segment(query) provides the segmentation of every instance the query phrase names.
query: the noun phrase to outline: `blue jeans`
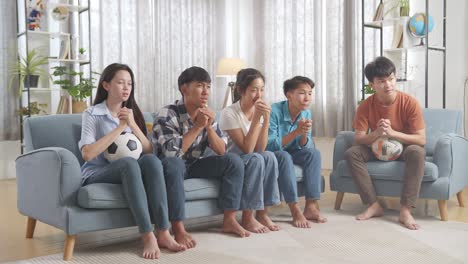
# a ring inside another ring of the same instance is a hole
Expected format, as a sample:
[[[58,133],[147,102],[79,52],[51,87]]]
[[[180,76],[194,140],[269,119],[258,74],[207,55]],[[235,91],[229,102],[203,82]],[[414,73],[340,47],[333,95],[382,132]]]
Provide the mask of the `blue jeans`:
[[[109,164],[97,173],[87,178],[83,184],[86,185],[96,183],[101,183],[122,184],[122,188],[140,233],[150,232],[154,230],[151,220],[150,213],[154,220],[158,229],[164,230],[169,228],[167,198],[162,164],[160,160],[152,154],[144,154],[138,161],[132,158],[128,157],[120,159]]]
[[[185,199],[184,180],[192,178],[212,178],[221,180],[221,188],[219,198],[219,206],[224,210],[239,210],[244,178],[244,164],[242,160],[238,155],[228,153],[220,156],[212,156],[200,159],[188,167],[186,167],[184,160],[174,157],[167,157],[162,160],[166,182],[167,193],[168,197],[169,217],[170,221],[181,221],[185,219]]]
[[[306,199],[311,199],[316,200],[320,199],[321,187],[321,155],[319,150],[315,148],[305,148],[289,151],[275,151],[275,155],[277,158],[279,170],[279,177],[278,179],[280,192],[282,193],[284,198],[287,203],[298,202],[297,181],[294,165],[297,165],[302,168],[303,174],[303,183],[305,187],[305,195]]]
[[[245,165],[245,174],[240,208],[243,209],[257,210],[264,209],[264,206],[268,206],[275,205],[280,203],[279,197],[278,180],[278,164],[274,153],[267,151],[260,153],[253,153],[241,155]]]

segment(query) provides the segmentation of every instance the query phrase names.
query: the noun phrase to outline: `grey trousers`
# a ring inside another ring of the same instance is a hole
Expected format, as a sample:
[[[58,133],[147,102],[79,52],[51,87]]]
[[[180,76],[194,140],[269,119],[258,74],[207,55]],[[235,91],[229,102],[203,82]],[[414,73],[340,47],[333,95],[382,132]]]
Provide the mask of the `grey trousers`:
[[[414,207],[419,194],[421,184],[424,173],[425,161],[425,149],[418,145],[407,145],[398,159],[405,162],[405,171],[402,194],[401,192],[400,204],[405,206]],[[371,204],[378,200],[377,198],[373,184],[368,172],[367,161],[377,160],[368,146],[362,145],[359,145],[350,147],[345,153],[345,158],[347,161],[351,171],[352,176],[358,188],[362,200],[367,204]]]
[[[154,230],[150,215],[153,218],[158,229],[164,230],[169,228],[168,210],[166,188],[163,172],[163,167],[161,162],[154,154],[144,154],[138,161],[129,157],[117,160],[109,164],[102,170],[98,173],[87,178],[83,185],[98,183],[104,183],[121,184],[130,208],[140,233],[150,232]]]

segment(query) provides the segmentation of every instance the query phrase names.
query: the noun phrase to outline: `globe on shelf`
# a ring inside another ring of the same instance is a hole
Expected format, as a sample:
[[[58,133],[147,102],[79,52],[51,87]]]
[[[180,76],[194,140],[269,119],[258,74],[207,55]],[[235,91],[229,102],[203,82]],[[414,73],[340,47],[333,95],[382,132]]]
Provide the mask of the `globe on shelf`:
[[[434,21],[431,15],[430,14],[427,18],[427,24],[426,21],[426,14],[424,13],[416,13],[409,19],[408,24],[408,29],[411,35],[417,38],[421,38],[420,46],[424,46],[423,39],[426,35],[426,28],[427,26],[427,31],[428,33],[432,31],[434,27]]]
[[[69,11],[67,7],[59,6],[60,7],[56,7],[52,10],[52,14],[51,14],[53,19],[59,22],[62,22],[68,19],[69,13]]]

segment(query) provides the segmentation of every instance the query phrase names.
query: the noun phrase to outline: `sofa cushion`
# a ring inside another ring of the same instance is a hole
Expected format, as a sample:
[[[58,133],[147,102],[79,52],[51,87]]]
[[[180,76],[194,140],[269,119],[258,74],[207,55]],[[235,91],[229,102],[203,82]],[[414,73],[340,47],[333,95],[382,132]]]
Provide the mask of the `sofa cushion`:
[[[128,208],[128,204],[120,184],[97,183],[95,184],[91,184],[80,188],[78,192],[78,203],[82,208],[107,209]],[[188,179],[184,181],[184,186],[186,198],[186,201],[209,199],[217,199],[219,194],[219,188],[220,184],[218,180],[210,179]]]
[[[387,162],[379,161],[372,161],[367,163],[369,173],[372,179],[402,181],[404,176],[405,165],[403,161],[391,161]],[[425,182],[435,181],[438,177],[438,167],[433,163],[426,161],[425,164],[424,175],[422,181]],[[338,162],[338,169],[337,167],[338,176],[343,177],[352,177],[346,160],[342,160]]]

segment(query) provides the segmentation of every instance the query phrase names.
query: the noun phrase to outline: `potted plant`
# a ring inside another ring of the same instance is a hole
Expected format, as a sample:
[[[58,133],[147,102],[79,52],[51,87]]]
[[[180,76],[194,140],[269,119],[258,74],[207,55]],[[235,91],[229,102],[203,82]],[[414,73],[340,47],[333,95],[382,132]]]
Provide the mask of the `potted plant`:
[[[79,48],[79,60],[87,60],[87,58],[86,49],[84,48]]]
[[[366,99],[371,95],[375,93],[375,90],[367,84],[365,84],[363,89],[364,91],[365,96],[364,100],[362,100],[358,101],[358,105],[363,101]]]
[[[24,116],[37,115],[43,113],[41,114],[46,114],[48,113],[44,110],[47,108],[47,104],[43,103],[39,103],[36,101],[32,102],[30,102],[29,107],[22,107],[17,111],[20,115]]]
[[[54,81],[54,84],[60,85],[62,89],[66,90],[72,98],[72,113],[81,113],[86,109],[87,105],[85,99],[91,96],[92,89],[94,88],[92,82],[93,78],[83,78],[83,72],[77,72],[64,66],[58,66],[51,68],[55,71],[51,74],[60,78]],[[72,82],[71,78],[72,79],[76,77],[80,78],[78,82]]]
[[[15,60],[10,66],[10,76],[9,87],[12,88],[13,81],[18,80],[19,82],[19,95],[21,96],[24,87],[30,88],[33,87],[37,87],[39,77],[43,77],[50,78],[50,76],[46,70],[42,66],[48,64],[48,58],[40,55],[36,49],[32,49],[32,50],[28,52],[26,57],[18,57],[18,60]]]
[[[409,16],[409,1],[411,0],[391,0],[386,3],[387,4],[391,4],[392,6],[385,12],[385,16],[386,15],[392,11],[399,7],[400,9],[400,17],[405,17]]]

